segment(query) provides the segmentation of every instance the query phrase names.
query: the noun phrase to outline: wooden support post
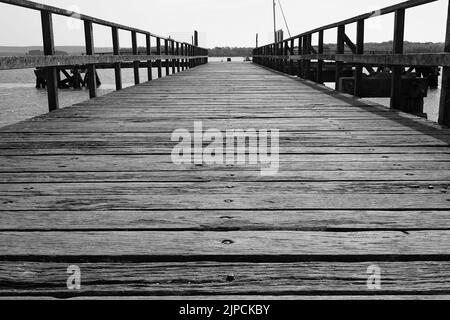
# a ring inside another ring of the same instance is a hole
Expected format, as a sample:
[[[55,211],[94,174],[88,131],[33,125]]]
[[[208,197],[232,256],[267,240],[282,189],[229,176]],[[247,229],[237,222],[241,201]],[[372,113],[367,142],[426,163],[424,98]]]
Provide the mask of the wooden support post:
[[[44,53],[46,56],[55,54],[54,39],[52,18],[52,14],[47,11],[41,11],[41,19],[42,27],[43,41]],[[46,67],[47,79],[47,87],[48,101],[49,111],[51,112],[59,109],[58,85],[57,68],[55,67]]]
[[[400,9],[395,12],[394,36],[393,47],[393,54],[403,54],[404,42],[405,18],[405,9]],[[402,75],[404,68],[400,66],[394,66],[392,74],[391,91],[391,99],[390,104],[391,108],[401,109],[401,83]]]
[[[176,55],[179,56],[180,56],[180,44],[178,41],[176,44]],[[177,62],[177,72],[180,72],[181,71],[180,64],[180,60],[178,57]]]
[[[317,65],[317,69],[316,82],[320,84],[323,84],[323,60],[318,60]],[[318,35],[318,54],[323,54],[324,52],[324,32],[325,31],[321,30]]]
[[[301,35],[298,39],[298,53],[300,56],[303,52],[303,38]],[[303,77],[303,60],[299,60],[297,61],[298,65],[298,77]]]
[[[186,68],[189,69],[191,68],[190,51],[190,45],[188,44],[186,44]]]
[[[273,46],[273,52],[274,56],[278,56],[278,45],[276,42]],[[273,61],[273,68],[274,70],[278,70],[278,58],[274,58]]]
[[[274,67],[273,58],[268,58],[268,67],[272,69],[274,69]],[[273,53],[273,45],[269,45],[268,50],[268,55],[272,55]]]
[[[192,56],[193,54],[192,55],[193,50],[193,46],[192,45],[188,45],[188,49],[189,61],[189,68],[193,68],[194,67],[193,62]]]
[[[446,66],[447,67],[443,67],[441,95],[439,113],[439,118],[438,123],[450,127],[450,67]],[[444,51],[450,54],[450,2],[449,2],[447,22],[447,27],[445,45]]]
[[[169,55],[169,43],[168,39],[165,39],[164,42],[164,51],[165,55]],[[168,76],[170,74],[169,59],[166,59],[165,62],[165,75]]]
[[[116,27],[112,27],[112,33],[113,51],[114,55],[120,55],[120,50],[119,35],[118,28]],[[121,63],[120,62],[114,64],[115,73],[115,77],[116,89],[118,91],[122,89],[121,65]]]
[[[180,54],[183,58],[181,60],[181,71],[184,71],[185,69],[185,58],[184,60],[185,52],[185,45],[186,44],[182,43],[180,45],[180,52],[181,50]]]
[[[281,44],[283,44],[283,57],[284,55],[283,64],[283,73],[288,73],[288,60],[287,58],[289,50],[288,43],[288,41],[285,41]]]
[[[151,55],[151,37],[148,33],[146,36],[146,53],[147,55]],[[152,72],[152,62],[153,61],[149,60],[147,62],[147,67],[148,81],[152,81],[153,77]]]
[[[185,46],[185,54],[186,58],[185,61],[186,69],[189,69],[190,67],[190,63],[189,54],[190,46],[191,45],[187,44]]]
[[[272,59],[272,67],[273,65],[272,69],[277,70],[278,68],[278,64],[277,66],[278,61],[279,60],[275,57],[273,58]],[[276,43],[272,45],[272,55],[275,56],[279,55],[278,54],[277,48],[277,44]]]
[[[364,54],[364,37],[365,21],[360,19],[357,23],[357,37],[356,50],[356,54],[361,55],[359,54]],[[363,73],[363,66],[362,64],[358,64],[356,65],[355,74],[355,78],[354,95],[358,97],[361,97],[362,91],[361,92],[362,87]]]
[[[345,50],[345,25],[339,25],[337,31],[337,48],[336,53],[339,54],[343,54]],[[339,83],[342,73],[343,65],[345,65],[341,62],[336,62],[336,67],[335,86],[335,90],[340,90]]]
[[[89,64],[87,67],[88,81],[89,95],[91,99],[97,97],[97,82],[96,69],[94,64]],[[91,21],[84,21],[85,35],[86,55],[94,55],[94,49],[93,30],[93,26]]]
[[[295,44],[294,39],[291,39],[290,44],[290,49],[289,51],[290,55],[294,55],[295,54],[294,51]],[[290,75],[294,75],[294,61],[292,60],[290,60],[289,65],[289,73]]]
[[[312,35],[310,34],[303,36],[303,53],[305,54],[309,54],[311,53],[311,49]],[[304,79],[309,80],[310,78],[310,68],[311,66],[310,61],[309,59],[305,59],[304,61],[303,59],[303,75]]]
[[[285,42],[281,41],[279,44],[279,55],[281,56],[280,61],[279,71],[284,72],[285,66],[285,62],[286,62],[284,58],[285,54]]]
[[[139,71],[140,61],[134,61],[133,63],[134,75],[135,83],[136,85],[140,83],[140,78]],[[134,55],[138,55],[137,35],[138,34],[134,31],[131,32],[132,36],[132,54]]]
[[[158,72],[158,78],[161,78],[162,76],[162,60],[160,59],[157,60]],[[158,36],[156,39],[157,45],[157,55],[161,55],[161,40]]]
[[[175,44],[174,40],[171,40],[170,43],[170,47],[171,47],[170,51],[172,56],[176,55],[175,54]],[[172,74],[175,74],[176,72],[176,60],[172,58],[171,60],[172,70]]]
[[[198,47],[199,44],[198,39],[198,31],[194,31],[194,46]]]

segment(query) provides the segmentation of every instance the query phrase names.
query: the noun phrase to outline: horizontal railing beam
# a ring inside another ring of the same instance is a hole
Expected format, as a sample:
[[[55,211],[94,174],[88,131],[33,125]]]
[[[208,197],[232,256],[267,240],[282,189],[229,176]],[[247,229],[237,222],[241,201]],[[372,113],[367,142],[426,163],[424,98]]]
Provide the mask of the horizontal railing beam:
[[[385,66],[383,65],[392,66],[450,66],[450,53],[424,53],[422,54],[363,54],[359,55],[347,54],[309,54],[285,56],[275,55],[258,55],[252,56],[257,58],[276,59],[284,59],[296,61],[303,60],[322,60],[337,61],[352,64],[364,64]]]
[[[194,56],[168,55],[100,55],[88,56],[84,55],[80,56],[56,56],[24,56],[4,57],[0,57],[0,70],[21,69],[31,68],[72,66],[103,63],[117,63],[139,61],[153,61],[179,59],[192,59],[207,58],[207,55]]]

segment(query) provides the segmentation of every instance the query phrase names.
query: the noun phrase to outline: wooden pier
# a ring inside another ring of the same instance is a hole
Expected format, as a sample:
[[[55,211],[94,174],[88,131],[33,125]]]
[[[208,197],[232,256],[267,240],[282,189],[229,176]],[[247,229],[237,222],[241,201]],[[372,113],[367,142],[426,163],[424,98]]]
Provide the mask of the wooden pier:
[[[249,63],[211,63],[175,75],[133,87],[1,129],[0,183],[0,296],[90,297],[99,296],[141,296],[159,298],[178,296],[227,297],[249,296],[306,298],[315,296],[438,297],[450,294],[450,193],[449,129],[443,129],[425,120],[353,99],[309,82],[286,76]],[[281,173],[272,177],[262,177],[258,168],[247,166],[178,166],[171,162],[171,133],[178,128],[192,129],[194,120],[202,120],[205,128],[256,128],[281,129]],[[80,266],[82,274],[81,291],[68,291],[66,287],[68,265]],[[382,273],[382,289],[373,291],[367,289],[368,267],[378,265]]]
[[[450,26],[443,53],[402,55],[405,10],[434,0],[413,0],[380,10],[380,14],[396,14],[394,55],[364,54],[364,21],[372,17],[372,13],[327,26],[254,50],[253,63],[241,62],[208,63],[207,50],[198,46],[84,15],[76,16],[85,23],[86,56],[55,56],[52,15],[73,16],[72,12],[23,0],[0,0],[4,3],[41,11],[45,56],[0,57],[0,70],[19,68],[46,68],[50,113],[0,129],[0,298],[105,298],[123,297],[155,299],[187,298],[230,299],[405,298],[430,299],[450,298],[450,128]],[[175,164],[170,156],[176,144],[170,137],[177,128],[192,131],[197,120],[203,123],[203,130],[252,129],[280,130],[280,167],[277,175],[262,176],[259,164]],[[402,74],[408,66],[443,66],[440,125],[398,110],[402,96]],[[93,76],[88,84],[91,99],[68,108],[58,109],[57,68],[82,66],[94,75],[97,67],[115,68],[116,92],[98,98]],[[363,87],[362,69],[390,66],[392,109],[358,98]],[[111,28],[114,54],[96,55],[92,30],[93,23]],[[339,85],[345,72],[353,71],[354,97],[322,86],[326,69],[332,70]],[[338,53],[323,54],[323,32],[331,28],[338,29]],[[122,89],[121,65],[133,66],[136,86]],[[120,55],[119,29],[130,32],[133,54]],[[345,24],[358,23],[358,40],[355,45],[345,33]],[[74,270],[80,270],[81,280],[79,289],[66,286]],[[146,52],[138,52],[137,35],[146,36]],[[148,83],[139,78],[139,67],[148,69]],[[315,33],[319,34],[317,53],[309,41]],[[344,45],[356,48],[354,54],[345,54]],[[152,78],[152,69],[157,67],[158,79]],[[311,65],[318,69],[311,77]]]

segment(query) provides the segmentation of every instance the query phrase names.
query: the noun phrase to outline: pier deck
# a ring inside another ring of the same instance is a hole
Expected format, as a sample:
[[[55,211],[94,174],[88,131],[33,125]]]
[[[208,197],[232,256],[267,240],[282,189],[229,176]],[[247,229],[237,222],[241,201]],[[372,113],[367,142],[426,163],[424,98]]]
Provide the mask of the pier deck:
[[[0,296],[88,297],[105,296],[163,297],[184,296],[226,297],[251,296],[305,298],[317,296],[340,297],[440,297],[450,295],[450,158],[449,151],[450,131],[421,119],[347,97],[306,81],[292,78],[249,63],[211,63],[184,72],[120,91],[14,125],[0,130]],[[174,130],[184,128],[192,131],[194,120],[202,121],[204,129],[280,129],[280,171],[278,175],[263,177],[256,166],[224,165],[173,165],[170,155],[174,144],[170,137]],[[78,265],[82,273],[81,291],[67,291],[67,267]],[[368,290],[367,281],[376,266],[381,272],[381,290]]]

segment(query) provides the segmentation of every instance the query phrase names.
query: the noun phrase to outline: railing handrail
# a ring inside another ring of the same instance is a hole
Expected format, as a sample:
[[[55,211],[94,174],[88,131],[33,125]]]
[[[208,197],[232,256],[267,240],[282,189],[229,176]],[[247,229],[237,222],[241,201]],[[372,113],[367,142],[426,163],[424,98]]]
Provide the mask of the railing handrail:
[[[126,31],[135,32],[140,34],[147,35],[164,40],[176,40],[171,38],[160,36],[144,30],[123,25],[105,20],[82,14],[72,11],[56,7],[38,3],[32,1],[24,0],[0,0],[1,3],[3,3],[21,7],[35,10],[40,11],[45,11],[49,12],[53,14],[64,16],[84,21],[89,21],[96,24],[108,27],[114,27]],[[190,43],[178,41],[176,42],[186,44],[192,45]]]

